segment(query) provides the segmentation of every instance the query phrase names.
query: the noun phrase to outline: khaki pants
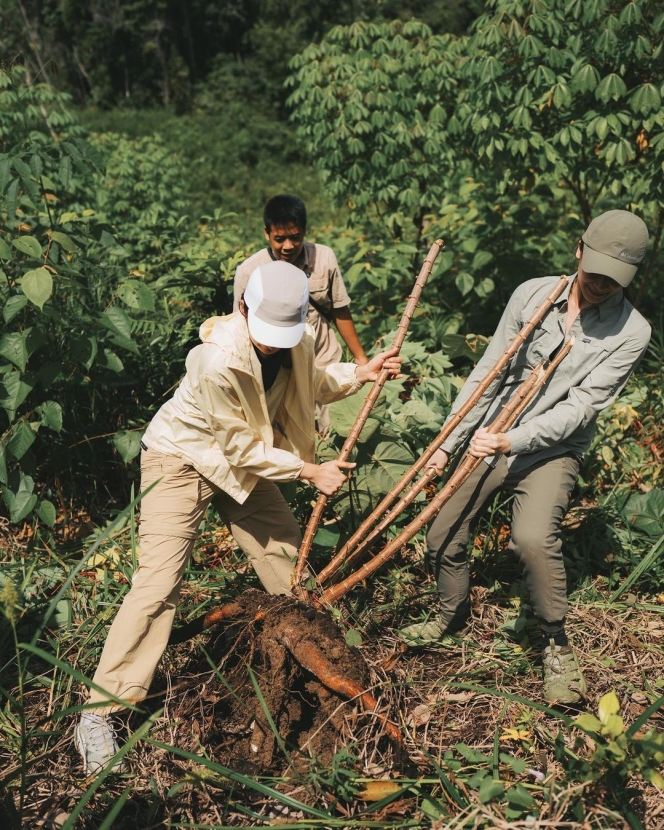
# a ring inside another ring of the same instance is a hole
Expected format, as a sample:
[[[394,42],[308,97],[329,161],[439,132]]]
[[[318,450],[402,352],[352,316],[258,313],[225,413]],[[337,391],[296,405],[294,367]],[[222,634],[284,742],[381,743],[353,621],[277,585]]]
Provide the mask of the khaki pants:
[[[535,613],[542,622],[558,622],[564,620],[568,608],[565,571],[560,533],[560,525],[568,507],[570,496],[578,475],[579,462],[570,455],[543,461],[518,473],[510,473],[505,457],[500,458],[494,469],[483,462],[442,509],[430,525],[427,538],[430,562],[436,576],[442,605],[441,623],[452,628],[461,626],[469,614],[469,576],[467,560],[467,546],[471,532],[483,507],[500,488],[514,492],[510,548],[517,556],[523,568],[526,584]]]
[[[244,504],[240,504],[206,480],[184,459],[144,449],[141,458],[141,490],[158,481],[141,501],[139,565],[132,578],[132,585],[111,626],[94,679],[95,683],[116,696],[134,703],[146,697],[157,664],[168,642],[180,593],[183,576],[197,537],[199,524],[209,504],[213,503],[229,526],[238,545],[243,549],[266,590],[273,594],[290,594],[291,588],[290,577],[294,567],[301,539],[300,528],[276,485],[262,478]],[[108,702],[108,697],[92,689],[88,702]],[[98,707],[98,712],[108,712],[122,707],[112,704]]]

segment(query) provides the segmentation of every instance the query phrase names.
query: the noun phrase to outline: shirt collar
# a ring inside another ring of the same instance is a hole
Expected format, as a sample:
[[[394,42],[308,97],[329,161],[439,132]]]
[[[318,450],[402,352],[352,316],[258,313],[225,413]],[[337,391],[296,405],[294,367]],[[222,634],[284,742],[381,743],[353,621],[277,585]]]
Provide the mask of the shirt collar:
[[[613,312],[617,307],[621,305],[624,299],[624,292],[621,290],[612,295],[602,302],[594,306],[598,310],[599,319],[603,320]],[[556,301],[555,305],[561,305],[567,302],[572,285],[578,275],[578,271],[568,277],[569,283]]]

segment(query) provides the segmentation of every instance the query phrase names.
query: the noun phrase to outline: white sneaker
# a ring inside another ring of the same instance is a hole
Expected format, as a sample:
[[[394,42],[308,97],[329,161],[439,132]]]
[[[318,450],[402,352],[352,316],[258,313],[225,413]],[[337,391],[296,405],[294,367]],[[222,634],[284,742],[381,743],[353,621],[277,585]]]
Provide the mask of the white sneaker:
[[[76,745],[83,759],[84,773],[87,776],[97,775],[107,766],[119,749],[114,730],[109,721],[106,717],[91,713],[83,713],[74,733]],[[126,768],[122,759],[112,765],[112,769],[117,772],[121,772]]]

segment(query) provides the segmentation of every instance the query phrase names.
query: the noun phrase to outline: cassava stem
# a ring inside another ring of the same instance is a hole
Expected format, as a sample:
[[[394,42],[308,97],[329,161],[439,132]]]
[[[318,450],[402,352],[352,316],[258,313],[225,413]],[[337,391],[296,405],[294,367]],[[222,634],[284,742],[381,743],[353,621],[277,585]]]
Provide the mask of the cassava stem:
[[[431,247],[415,282],[392,343],[392,348],[400,351],[425,284],[430,274],[437,256],[444,245],[443,240],[436,240]],[[299,552],[297,564],[292,577],[293,590],[301,599],[305,599],[305,593],[301,587],[302,579],[315,534],[322,516],[328,497],[321,492],[318,498],[306,528]],[[382,369],[374,383],[338,456],[338,460],[343,461],[347,460],[376,401],[388,377],[388,370]]]
[[[386,562],[412,538],[441,508],[454,494],[481,462],[482,458],[468,454],[448,481],[417,518],[410,523],[397,537],[385,546],[383,550],[344,580],[324,591],[320,602],[330,604],[337,600],[374,572]],[[508,430],[525,410],[538,392],[551,376],[572,347],[574,340],[573,336],[560,351],[554,360],[547,365],[540,363],[520,386],[505,405],[495,420],[489,425],[488,430],[493,433],[499,433]]]
[[[336,573],[350,555],[353,559],[363,551],[368,543],[391,522],[397,509],[401,512],[429,482],[434,475],[425,474],[415,486],[415,491],[411,491],[385,516],[385,512],[404,489],[426,465],[430,459],[467,415],[473,409],[489,387],[500,374],[537,325],[543,319],[569,282],[567,276],[561,276],[559,281],[543,302],[538,305],[531,316],[511,342],[503,354],[471,395],[443,427],[438,435],[416,462],[382,500],[328,564],[321,571],[318,576],[319,583],[324,584]],[[368,538],[367,535],[375,523],[380,520],[380,525]]]

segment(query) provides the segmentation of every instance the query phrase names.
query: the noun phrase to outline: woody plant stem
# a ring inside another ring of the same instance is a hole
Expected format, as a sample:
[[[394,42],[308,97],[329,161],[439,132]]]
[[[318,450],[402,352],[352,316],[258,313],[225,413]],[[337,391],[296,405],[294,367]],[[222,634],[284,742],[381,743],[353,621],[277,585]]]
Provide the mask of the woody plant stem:
[[[330,604],[342,597],[391,558],[399,550],[431,519],[454,494],[483,460],[484,458],[468,454],[444,486],[417,518],[410,523],[397,537],[384,547],[382,551],[341,582],[325,590],[321,598],[321,602]],[[554,360],[547,365],[542,361],[519,387],[502,409],[500,413],[487,429],[494,434],[507,431],[517,420],[540,390],[544,386],[571,349],[574,341],[573,336],[560,351]]]
[[[435,261],[444,244],[443,240],[436,240],[431,247],[416,280],[392,343],[392,349],[396,348],[398,354],[404,342],[408,328],[417,306],[423,289],[430,274]],[[302,580],[315,534],[327,502],[328,497],[321,492],[318,498],[307,525],[292,578],[293,590],[300,599],[306,599],[307,594],[301,586]],[[339,462],[347,460],[389,375],[388,370],[382,369],[372,387],[338,456]]]
[[[491,385],[501,374],[509,362],[547,313],[569,283],[567,276],[561,276],[559,281],[548,296],[538,305],[529,319],[510,343],[502,355],[472,394],[449,420],[418,460],[402,477],[360,526],[335,556],[321,571],[317,577],[321,585],[329,581],[347,559],[357,557],[375,537],[390,524],[429,482],[437,473],[428,471],[389,513],[385,513],[397,497],[425,466],[433,455],[442,445],[461,422],[475,406]],[[380,520],[380,524],[367,536],[373,525]]]

